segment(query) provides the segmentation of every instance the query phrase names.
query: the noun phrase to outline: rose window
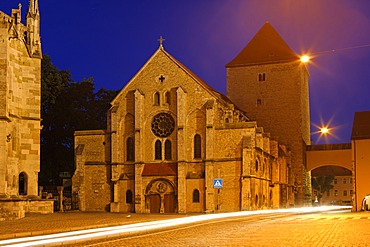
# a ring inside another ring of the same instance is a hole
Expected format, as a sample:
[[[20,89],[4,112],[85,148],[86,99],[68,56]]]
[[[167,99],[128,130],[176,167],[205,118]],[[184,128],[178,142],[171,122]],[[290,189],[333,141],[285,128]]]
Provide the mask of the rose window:
[[[166,113],[160,113],[156,115],[155,115],[152,121],[151,126],[152,132],[158,137],[168,137],[173,131],[175,127],[175,123],[173,118],[170,114]]]

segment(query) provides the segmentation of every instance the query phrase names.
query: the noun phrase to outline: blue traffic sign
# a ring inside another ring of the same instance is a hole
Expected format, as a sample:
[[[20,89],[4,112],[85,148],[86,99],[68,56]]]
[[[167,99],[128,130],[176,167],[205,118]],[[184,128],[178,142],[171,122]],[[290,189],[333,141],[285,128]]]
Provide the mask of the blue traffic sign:
[[[216,178],[216,180],[215,178],[213,184],[215,189],[216,187],[218,189],[223,187],[223,180],[220,178]]]

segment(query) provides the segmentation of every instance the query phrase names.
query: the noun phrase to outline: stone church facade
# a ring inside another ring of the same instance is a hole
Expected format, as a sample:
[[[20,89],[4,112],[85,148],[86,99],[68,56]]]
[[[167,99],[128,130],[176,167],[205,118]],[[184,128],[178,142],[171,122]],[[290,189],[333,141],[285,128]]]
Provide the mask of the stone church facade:
[[[74,192],[78,194],[80,210],[85,211],[98,211],[152,213],[218,212],[290,207],[295,204],[299,195],[297,183],[301,185],[304,174],[301,167],[304,163],[301,159],[298,166],[293,163],[297,155],[290,145],[296,145],[274,133],[266,132],[255,115],[251,119],[243,101],[250,97],[259,97],[257,92],[249,97],[240,97],[244,93],[238,81],[242,78],[255,82],[263,72],[272,83],[273,77],[280,78],[278,71],[282,71],[283,78],[279,79],[279,83],[287,79],[291,84],[292,92],[306,86],[299,80],[307,80],[305,68],[296,61],[289,60],[288,64],[267,63],[265,67],[260,64],[238,64],[233,61],[227,65],[228,97],[218,93],[172,56],[164,49],[161,43],[159,48],[132,79],[127,84],[111,103],[112,106],[108,113],[108,130],[79,131],[75,132],[75,150],[76,170],[72,180]],[[305,105],[299,104],[300,109],[288,116],[281,116],[271,112],[273,117],[289,117],[306,110]],[[281,102],[283,107],[290,103],[295,104],[295,98],[292,102]],[[305,121],[307,116],[299,115],[300,120]],[[272,34],[268,25],[267,34]],[[254,106],[259,105],[254,98]],[[238,106],[232,102],[238,100]]]

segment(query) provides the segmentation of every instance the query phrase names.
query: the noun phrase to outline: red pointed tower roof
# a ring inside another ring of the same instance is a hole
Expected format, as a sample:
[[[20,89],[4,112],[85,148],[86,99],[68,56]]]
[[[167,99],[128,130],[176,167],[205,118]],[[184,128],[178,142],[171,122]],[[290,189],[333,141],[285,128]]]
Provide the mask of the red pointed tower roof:
[[[295,61],[299,60],[299,57],[286,43],[272,26],[269,22],[266,22],[253,38],[241,52],[230,62],[225,67],[232,67],[253,65],[260,64],[275,63],[284,62]]]
[[[366,139],[370,139],[370,111],[365,111],[363,112],[355,112],[352,130],[352,134],[351,139],[353,140]]]

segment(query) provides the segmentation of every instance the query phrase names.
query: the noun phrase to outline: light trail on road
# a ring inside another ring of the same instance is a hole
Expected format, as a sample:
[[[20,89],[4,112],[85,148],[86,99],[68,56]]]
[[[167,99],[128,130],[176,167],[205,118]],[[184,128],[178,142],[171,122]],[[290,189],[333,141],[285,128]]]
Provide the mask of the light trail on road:
[[[291,209],[264,210],[254,211],[243,211],[224,213],[218,213],[184,217],[175,219],[163,220],[139,223],[108,227],[75,231],[53,234],[30,237],[19,238],[4,240],[0,241],[0,246],[10,246],[14,247],[37,246],[61,245],[77,243],[90,240],[105,239],[109,237],[119,237],[130,236],[130,235],[148,232],[158,229],[168,228],[183,225],[210,220],[255,215],[262,215],[276,213],[308,213],[323,212],[337,210],[347,210],[351,208],[350,206],[323,206],[321,207],[291,208]]]

